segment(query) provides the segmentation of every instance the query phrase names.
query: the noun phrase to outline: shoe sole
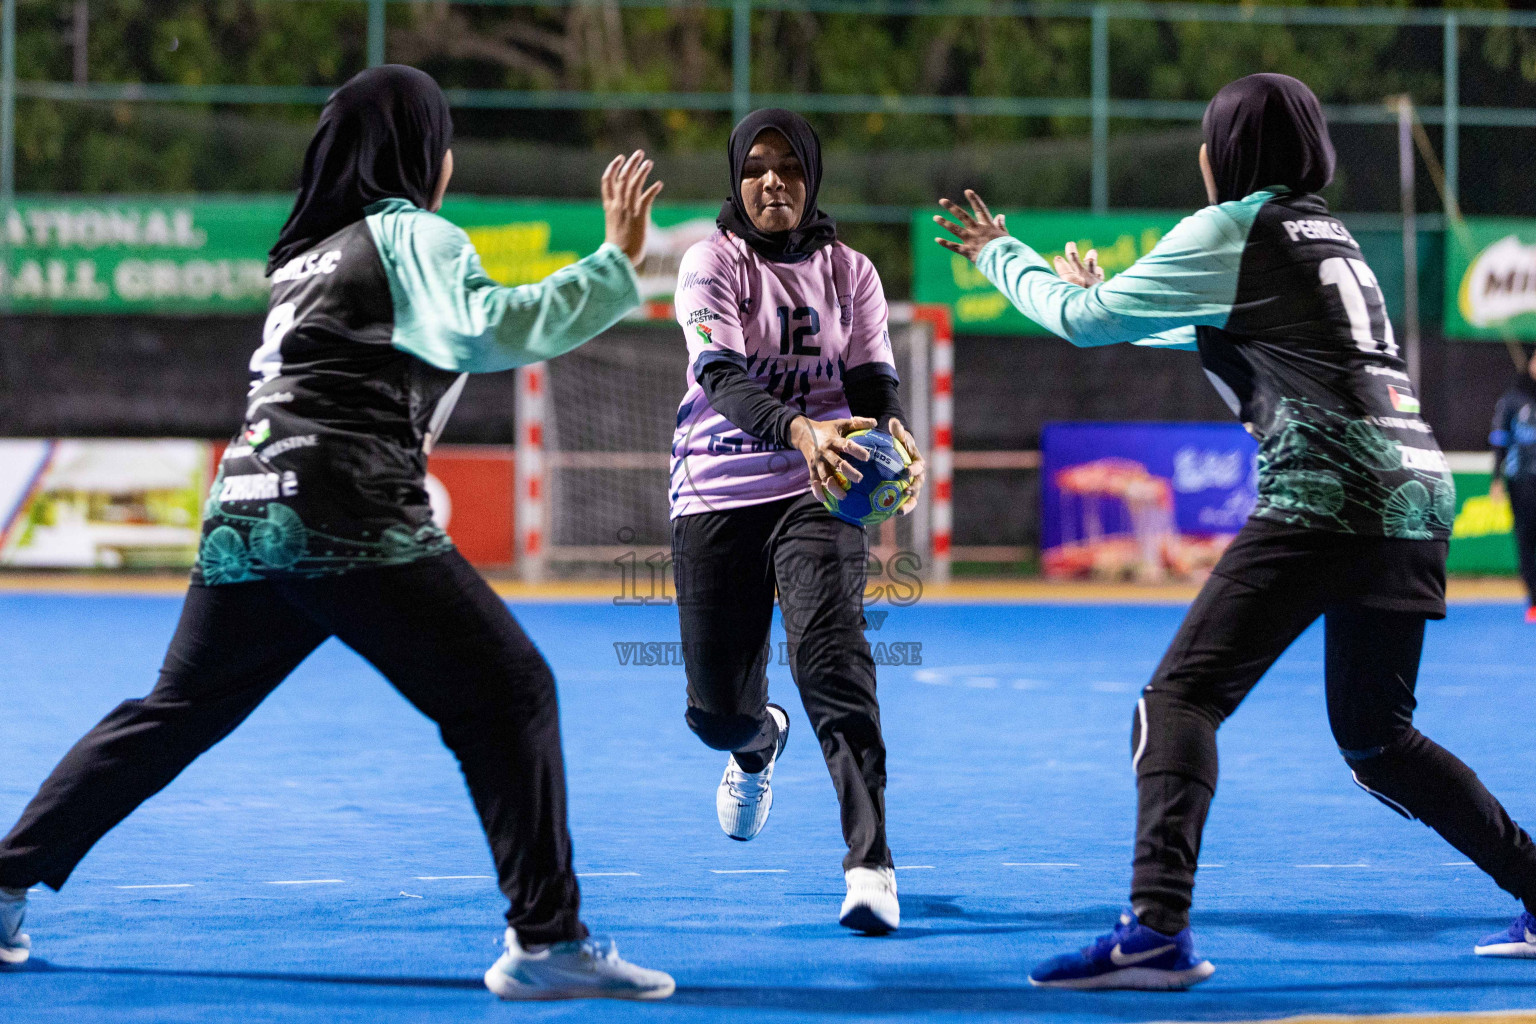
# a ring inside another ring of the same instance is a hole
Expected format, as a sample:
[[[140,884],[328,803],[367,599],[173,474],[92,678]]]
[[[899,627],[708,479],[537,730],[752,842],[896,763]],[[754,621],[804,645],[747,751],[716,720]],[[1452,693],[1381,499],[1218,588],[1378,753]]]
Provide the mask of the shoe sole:
[[[719,822],[722,832],[730,839],[741,842],[748,842],[756,838],[766,826],[773,805],[772,785],[764,795],[769,807],[764,811],[761,824],[749,834],[742,835],[730,830],[724,822]],[[718,819],[718,806],[717,808],[717,821]]]
[[[1484,946],[1474,946],[1475,955],[1486,957],[1497,958],[1526,959],[1536,959],[1536,945],[1521,942],[1519,943],[1501,943]]]
[[[633,989],[586,989],[576,988],[562,989],[536,988],[514,984],[493,968],[485,974],[484,981],[487,988],[502,1001],[529,1002],[557,1001],[598,998],[627,1001],[656,1001],[668,998],[676,991],[675,981],[670,981],[666,987],[645,990]]]
[[[19,947],[0,947],[0,965],[16,966],[26,963],[30,957],[30,949]]]
[[[1091,977],[1053,981],[1043,981],[1030,977],[1030,983],[1033,987],[1082,990],[1109,990],[1176,991],[1185,989],[1209,979],[1215,971],[1215,966],[1207,961],[1183,971],[1172,971],[1140,967],[1127,968]]]
[[[784,717],[784,723],[781,729],[779,740],[776,746],[774,759],[775,763],[786,748],[790,729],[790,720],[787,711],[779,705],[769,704],[768,707],[778,710]]]
[[[850,909],[840,916],[839,924],[854,931],[870,935],[884,935],[898,930],[899,925],[894,925],[882,918],[871,908],[865,905],[859,905]]]

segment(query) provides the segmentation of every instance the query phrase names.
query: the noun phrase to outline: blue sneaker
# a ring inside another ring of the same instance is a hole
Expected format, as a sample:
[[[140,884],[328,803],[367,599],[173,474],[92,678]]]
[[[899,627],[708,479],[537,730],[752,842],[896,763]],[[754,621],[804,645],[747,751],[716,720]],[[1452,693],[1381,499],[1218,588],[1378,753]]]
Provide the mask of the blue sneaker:
[[[1536,916],[1526,910],[1520,914],[1506,930],[1485,937],[1473,949],[1478,956],[1536,959]]]
[[[30,937],[21,931],[25,918],[27,899],[27,890],[15,890],[0,888],[0,966],[13,966],[25,963],[30,955]]]
[[[1029,980],[1033,986],[1075,989],[1181,990],[1208,979],[1214,972],[1214,966],[1194,954],[1192,933],[1188,926],[1172,937],[1140,924],[1133,912],[1125,911],[1113,930],[1078,952],[1058,956],[1041,964],[1030,973]]]

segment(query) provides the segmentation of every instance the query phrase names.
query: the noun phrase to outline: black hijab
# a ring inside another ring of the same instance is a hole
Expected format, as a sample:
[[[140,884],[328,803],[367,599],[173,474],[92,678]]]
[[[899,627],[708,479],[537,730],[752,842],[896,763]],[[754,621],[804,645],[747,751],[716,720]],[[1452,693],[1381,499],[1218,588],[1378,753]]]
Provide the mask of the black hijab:
[[[1533,379],[1530,373],[1530,365],[1536,358],[1536,350],[1530,345],[1522,345],[1521,350],[1524,360],[1524,367],[1518,374],[1514,383],[1513,388],[1530,397],[1536,398],[1536,379]]]
[[[294,207],[269,255],[268,273],[342,228],[363,218],[365,207],[384,198],[401,197],[424,209],[430,205],[445,154],[452,139],[452,121],[448,103],[438,84],[423,71],[401,65],[382,65],[357,73],[328,98],[305,156],[300,186]]]
[[[820,141],[812,126],[801,116],[788,110],[769,108],[752,112],[734,127],[727,144],[731,175],[731,193],[717,217],[717,225],[738,235],[761,256],[772,262],[797,263],[809,258],[814,252],[836,240],[836,221],[816,206],[822,170]],[[795,228],[784,232],[763,232],[750,219],[740,191],[742,172],[749,153],[759,134],[769,128],[782,134],[801,163],[806,178],[806,203],[800,222]]]
[[[1217,187],[1217,202],[1236,201],[1270,186],[1283,186],[1297,193],[1317,192],[1331,181],[1335,165],[1335,155],[1321,105],[1310,89],[1296,78],[1266,72],[1241,78],[1222,88],[1211,101],[1202,120],[1203,133]]]

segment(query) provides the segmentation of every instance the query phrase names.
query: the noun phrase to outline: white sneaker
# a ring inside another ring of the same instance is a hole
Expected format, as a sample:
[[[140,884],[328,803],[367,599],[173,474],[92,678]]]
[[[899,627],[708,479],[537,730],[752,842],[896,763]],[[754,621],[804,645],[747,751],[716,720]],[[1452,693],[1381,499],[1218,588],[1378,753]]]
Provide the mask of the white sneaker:
[[[779,727],[779,736],[772,756],[761,772],[751,773],[742,770],[733,755],[729,757],[725,771],[717,789],[717,815],[721,828],[730,838],[740,841],[749,841],[759,834],[767,822],[773,801],[771,780],[775,763],[787,744],[790,720],[782,707],[769,703],[766,709]]]
[[[30,937],[21,931],[25,917],[27,901],[27,890],[12,890],[0,888],[0,965],[19,965],[26,962],[30,955]]]
[[[1474,948],[1476,955],[1490,957],[1536,959],[1536,915],[1524,910],[1505,931],[1490,935],[1481,940]]]
[[[538,1001],[585,998],[603,998],[633,1000],[661,1000],[675,991],[675,981],[666,973],[639,967],[621,959],[611,940],[596,937],[553,944],[532,952],[522,949],[513,930],[508,928],[504,937],[505,950],[484,976],[486,987],[503,1000]]]
[[[900,913],[894,869],[887,867],[878,868],[856,867],[845,872],[847,893],[840,912],[840,924],[853,930],[869,934],[884,934],[899,929]]]

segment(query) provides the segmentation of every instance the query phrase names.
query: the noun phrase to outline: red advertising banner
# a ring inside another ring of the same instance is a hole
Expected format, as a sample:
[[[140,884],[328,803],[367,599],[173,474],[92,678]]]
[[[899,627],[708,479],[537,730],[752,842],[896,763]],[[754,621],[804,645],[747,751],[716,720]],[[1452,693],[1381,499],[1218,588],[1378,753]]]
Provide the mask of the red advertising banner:
[[[514,449],[485,446],[445,446],[434,450],[429,459],[427,484],[432,503],[434,521],[449,533],[461,553],[474,565],[490,567],[510,566],[514,560]]]

